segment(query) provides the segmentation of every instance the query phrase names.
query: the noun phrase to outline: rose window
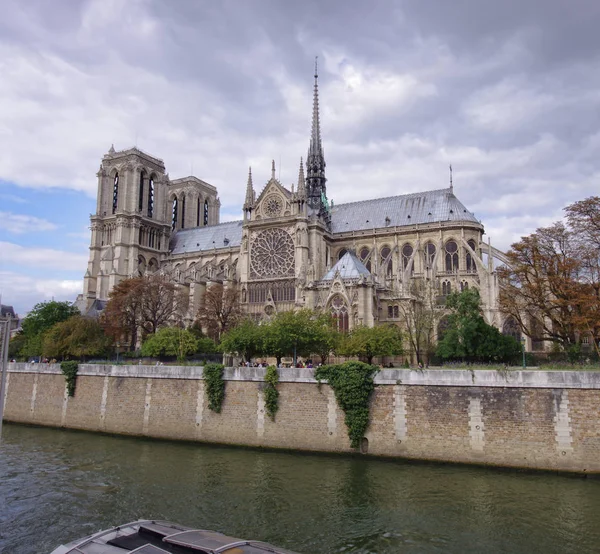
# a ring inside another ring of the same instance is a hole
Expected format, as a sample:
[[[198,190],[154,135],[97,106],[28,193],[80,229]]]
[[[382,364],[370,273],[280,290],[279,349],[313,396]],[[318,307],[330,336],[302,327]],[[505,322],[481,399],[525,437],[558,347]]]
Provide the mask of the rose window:
[[[293,275],[294,271],[294,246],[292,238],[286,231],[279,229],[268,229],[261,232],[254,238],[251,248],[251,273],[253,277],[264,278],[279,277]]]
[[[264,202],[264,210],[266,215],[270,217],[277,217],[281,215],[282,210],[283,206],[283,202],[279,196],[275,194],[270,194],[272,195],[267,196]]]

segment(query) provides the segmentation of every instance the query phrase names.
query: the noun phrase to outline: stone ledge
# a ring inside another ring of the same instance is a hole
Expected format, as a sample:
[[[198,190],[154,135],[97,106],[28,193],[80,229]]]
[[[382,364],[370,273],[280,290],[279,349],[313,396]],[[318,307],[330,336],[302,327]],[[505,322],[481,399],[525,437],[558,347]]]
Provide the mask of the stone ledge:
[[[518,370],[500,373],[492,370],[437,370],[383,369],[375,376],[375,382],[380,385],[437,386],[484,387],[566,389],[600,389],[600,371],[560,371]],[[83,376],[171,379],[203,379],[203,368],[199,366],[100,365],[93,364],[80,364],[78,375]],[[266,368],[255,368],[237,367],[225,369],[225,379],[232,381],[263,381],[266,372]],[[61,374],[60,364],[51,364],[8,363],[9,373]],[[285,368],[279,370],[280,382],[315,383],[314,369],[304,368]]]

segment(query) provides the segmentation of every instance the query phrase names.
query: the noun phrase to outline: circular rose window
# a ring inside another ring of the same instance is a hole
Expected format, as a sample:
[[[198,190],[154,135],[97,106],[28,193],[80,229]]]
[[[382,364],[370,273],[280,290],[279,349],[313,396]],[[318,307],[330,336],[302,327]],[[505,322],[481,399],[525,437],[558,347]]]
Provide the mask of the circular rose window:
[[[252,276],[260,278],[280,277],[284,276],[293,275],[294,269],[294,245],[291,236],[285,231],[281,229],[267,229],[262,231],[253,239],[251,247],[251,258],[250,263]]]
[[[283,204],[282,200],[280,196],[276,194],[269,194],[265,199],[264,204],[264,208],[265,214],[269,217],[277,217],[281,215]]]

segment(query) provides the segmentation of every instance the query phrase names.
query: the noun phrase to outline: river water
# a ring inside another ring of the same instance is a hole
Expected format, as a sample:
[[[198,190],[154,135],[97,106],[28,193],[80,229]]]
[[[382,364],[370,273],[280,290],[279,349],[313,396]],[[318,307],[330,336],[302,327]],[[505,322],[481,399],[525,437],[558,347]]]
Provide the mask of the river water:
[[[0,450],[0,551],[4,554],[46,554],[59,544],[114,525],[142,518],[166,519],[194,527],[215,529],[231,535],[264,540],[303,553],[511,553],[600,553],[600,480],[456,466],[384,461],[373,459],[282,453],[107,436],[63,430],[5,425]]]

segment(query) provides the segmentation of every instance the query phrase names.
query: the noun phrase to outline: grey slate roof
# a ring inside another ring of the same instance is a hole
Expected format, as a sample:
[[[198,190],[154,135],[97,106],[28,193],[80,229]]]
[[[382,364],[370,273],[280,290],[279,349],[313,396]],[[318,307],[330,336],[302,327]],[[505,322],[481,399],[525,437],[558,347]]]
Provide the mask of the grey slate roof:
[[[342,257],[325,275],[322,280],[323,281],[334,280],[336,273],[339,271],[341,279],[355,279],[361,276],[367,277],[371,274],[364,265],[353,252],[348,251]]]
[[[6,305],[0,304],[0,315],[1,317],[5,317],[9,315],[13,318],[17,316],[16,315],[13,306]]]
[[[332,226],[333,233],[341,233],[351,231],[367,230],[389,226],[401,226],[430,223],[445,221],[464,221],[480,223],[475,217],[454,195],[449,188],[368,200],[344,204],[334,205],[331,212]],[[389,220],[386,225],[386,216]]]
[[[334,205],[331,211],[332,232],[337,233],[386,228],[384,227],[404,226],[445,221],[462,221],[479,223],[475,216],[455,197],[451,189],[442,189]],[[237,247],[241,246],[242,228],[242,220],[211,226],[187,229],[177,231],[171,239],[170,248],[172,254],[201,251],[230,246]],[[227,244],[224,239],[230,240]]]
[[[172,254],[180,254],[188,252],[194,252],[213,249],[213,248],[238,247],[241,245],[242,230],[242,220],[237,221],[228,222],[210,226],[180,230],[175,233],[170,242],[170,249]]]

